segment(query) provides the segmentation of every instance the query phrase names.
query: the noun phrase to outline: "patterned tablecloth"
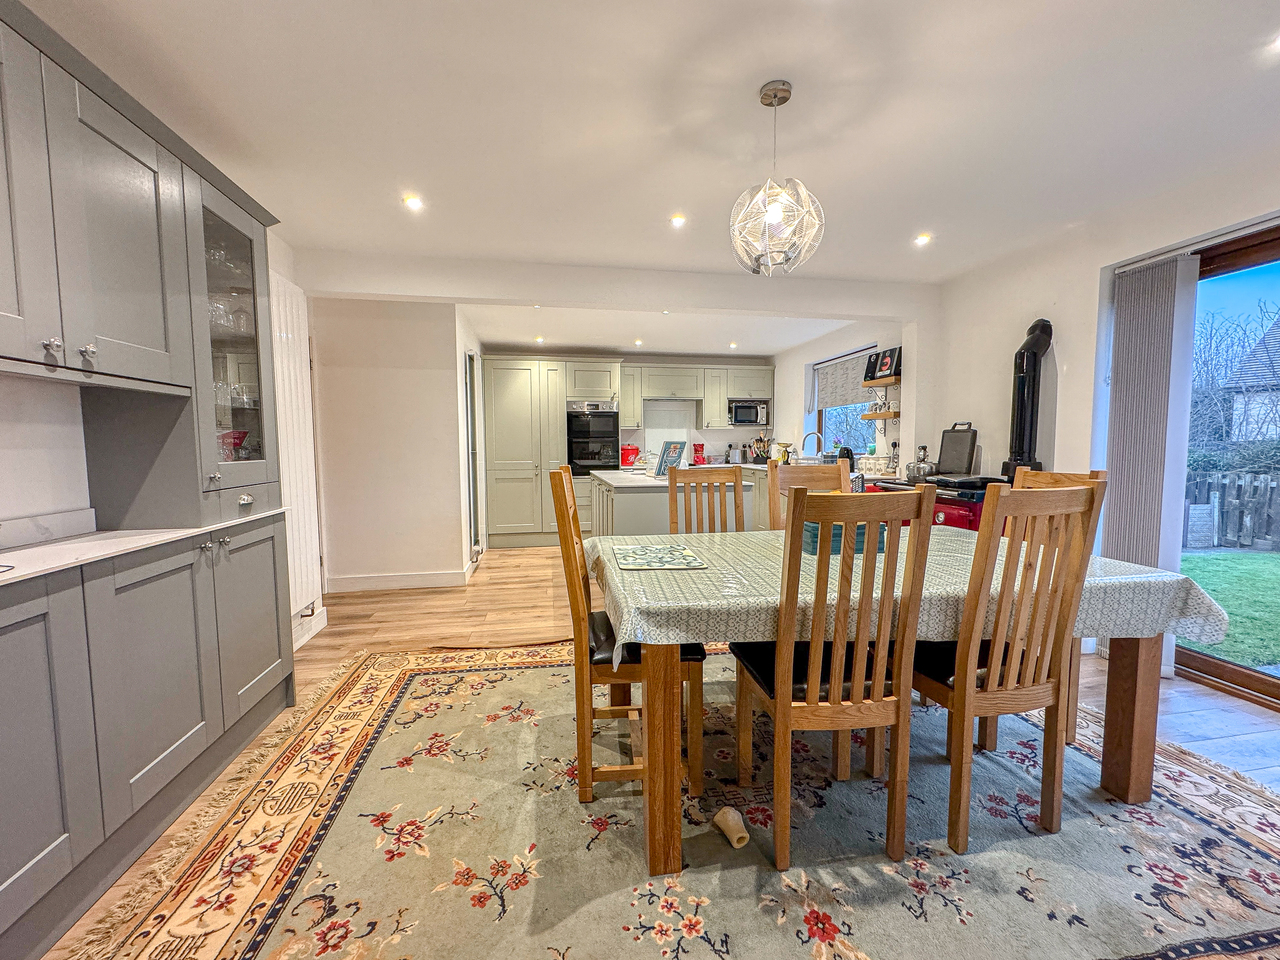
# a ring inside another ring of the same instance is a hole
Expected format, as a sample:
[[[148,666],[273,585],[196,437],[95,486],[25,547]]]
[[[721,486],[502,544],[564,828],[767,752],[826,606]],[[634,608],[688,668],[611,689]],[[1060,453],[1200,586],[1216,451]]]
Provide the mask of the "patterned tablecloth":
[[[607,612],[620,642],[667,643],[775,640],[784,542],[781,530],[738,533],[591,538],[583,543],[589,569],[604,589]],[[1225,637],[1229,617],[1193,580],[1180,574],[1096,556],[1091,559],[1074,635],[1100,638],[1153,636],[1166,631],[1204,643],[1218,643]],[[938,525],[932,530],[918,632],[919,641],[957,640],[977,533]],[[683,543],[708,564],[704,570],[620,570],[614,558],[613,545]],[[800,637],[807,630],[813,591],[801,586]],[[814,576],[814,559],[805,557],[804,571],[810,585]],[[988,606],[988,630],[994,626],[995,603]],[[856,611],[858,574],[855,570],[852,616]],[[834,602],[828,608],[828,637],[834,616]],[[898,575],[900,588],[903,563],[900,559]]]

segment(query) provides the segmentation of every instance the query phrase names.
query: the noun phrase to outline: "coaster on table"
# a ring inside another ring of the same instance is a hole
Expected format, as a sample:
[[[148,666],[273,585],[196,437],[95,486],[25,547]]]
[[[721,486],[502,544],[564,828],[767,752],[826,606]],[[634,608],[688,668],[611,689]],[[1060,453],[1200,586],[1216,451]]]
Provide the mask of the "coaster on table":
[[[688,547],[678,544],[668,545],[618,545],[613,548],[618,568],[624,570],[704,569],[708,565],[695,555]]]

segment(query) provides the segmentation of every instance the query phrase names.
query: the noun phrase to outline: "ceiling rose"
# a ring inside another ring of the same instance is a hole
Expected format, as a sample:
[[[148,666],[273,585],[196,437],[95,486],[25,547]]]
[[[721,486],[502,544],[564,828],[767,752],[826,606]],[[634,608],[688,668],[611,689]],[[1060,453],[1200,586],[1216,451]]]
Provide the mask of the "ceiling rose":
[[[824,228],[824,217],[821,205],[799,180],[792,178],[779,180],[776,175],[777,139],[776,108],[791,99],[791,84],[783,79],[764,84],[760,91],[760,102],[774,110],[774,173],[769,179],[744,191],[733,207],[730,224],[730,238],[737,261],[750,273],[770,276],[777,267],[787,274],[810,258],[822,239]]]

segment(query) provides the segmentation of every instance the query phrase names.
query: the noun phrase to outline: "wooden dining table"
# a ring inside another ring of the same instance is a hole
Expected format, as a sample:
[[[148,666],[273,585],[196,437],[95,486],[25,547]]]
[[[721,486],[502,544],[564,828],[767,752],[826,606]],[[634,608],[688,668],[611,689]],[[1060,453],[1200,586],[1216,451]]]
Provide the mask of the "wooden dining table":
[[[679,649],[680,643],[765,642],[776,639],[783,553],[783,531],[591,538],[584,543],[588,567],[603,589],[605,606],[619,643],[641,643],[645,843],[650,876],[669,874],[681,870],[681,692]],[[1101,786],[1126,803],[1144,803],[1152,796],[1162,641],[1166,631],[1204,643],[1218,643],[1226,636],[1227,615],[1195,582],[1181,574],[1094,556],[1084,586],[1074,635],[1110,640]],[[932,531],[919,617],[918,643],[958,640],[977,534],[941,525]],[[620,569],[613,547],[639,544],[686,546],[706,565],[699,569]],[[801,585],[801,619],[812,609],[813,590]],[[815,575],[811,557],[804,560],[809,585]]]

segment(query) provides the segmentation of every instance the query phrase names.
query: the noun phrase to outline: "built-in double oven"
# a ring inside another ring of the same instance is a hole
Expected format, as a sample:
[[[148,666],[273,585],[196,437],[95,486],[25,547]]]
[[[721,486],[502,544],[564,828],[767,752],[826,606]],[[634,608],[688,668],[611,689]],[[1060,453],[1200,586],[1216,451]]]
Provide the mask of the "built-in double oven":
[[[594,470],[620,469],[619,413],[617,401],[569,401],[567,405],[567,461],[574,476],[587,476]]]

